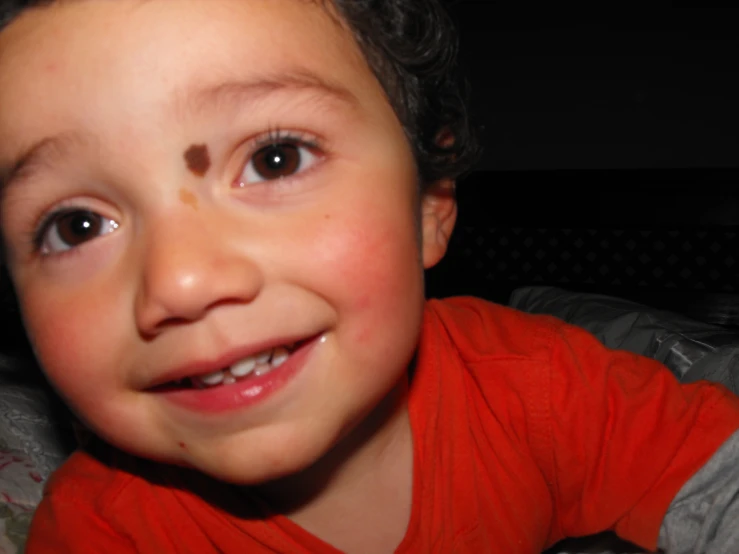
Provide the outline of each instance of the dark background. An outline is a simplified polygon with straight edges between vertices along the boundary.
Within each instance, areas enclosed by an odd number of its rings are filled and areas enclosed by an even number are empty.
[[[483,154],[475,169],[458,187],[459,219],[445,259],[426,276],[429,296],[472,294],[505,303],[514,288],[529,285],[553,285],[574,290],[608,294],[683,313],[705,321],[739,326],[739,69],[739,9],[684,8],[676,3],[651,0],[632,7],[625,3],[591,2],[591,10],[573,9],[575,3],[479,0],[449,0],[461,34],[461,63],[472,84],[472,117],[483,126]]]
[[[739,168],[739,9],[685,9],[669,2],[643,2],[646,7],[626,9],[615,3],[592,2],[596,9],[584,10],[565,9],[570,3],[480,0],[462,1],[452,3],[452,13],[460,28],[462,64],[472,84],[473,116],[484,126],[483,143],[486,149],[477,169],[503,170],[691,168]]]

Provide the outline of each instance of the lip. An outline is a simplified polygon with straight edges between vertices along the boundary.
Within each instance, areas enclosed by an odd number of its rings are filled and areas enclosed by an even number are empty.
[[[304,343],[321,336],[317,334],[307,338],[303,334],[302,338],[292,337],[271,340],[260,343],[254,343],[244,347],[232,350],[214,359],[195,361],[168,372],[158,378],[154,382],[147,386],[147,390],[151,391],[163,386],[194,377],[203,376],[225,369],[246,358],[278,347],[292,344],[296,345],[295,351]]]
[[[202,389],[190,388],[170,390],[150,391],[163,399],[189,411],[207,414],[217,414],[246,408],[252,405],[262,402],[283,388],[300,372],[322,335],[317,335],[309,339],[299,341],[289,357],[283,364],[264,375],[248,377],[229,385],[220,385]],[[225,358],[226,362],[222,365],[209,364],[207,367],[199,366],[201,373],[213,372],[251,355],[271,348],[267,346],[259,350],[249,349],[247,354],[237,357],[229,356]],[[291,343],[287,342],[274,343],[273,347]],[[191,376],[200,374],[190,372],[183,375]],[[173,381],[185,377],[174,377]]]

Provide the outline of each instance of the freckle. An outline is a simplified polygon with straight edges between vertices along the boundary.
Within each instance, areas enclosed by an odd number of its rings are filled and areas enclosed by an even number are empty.
[[[185,443],[183,442],[179,442],[178,444],[181,449],[187,449],[187,447]]]
[[[179,198],[182,203],[190,206],[197,211],[198,208],[198,203],[197,198],[191,191],[181,188],[179,192]]]
[[[210,167],[211,163],[207,145],[202,144],[200,145],[192,145],[185,151],[184,156],[188,169],[197,176],[202,177],[206,174]]]

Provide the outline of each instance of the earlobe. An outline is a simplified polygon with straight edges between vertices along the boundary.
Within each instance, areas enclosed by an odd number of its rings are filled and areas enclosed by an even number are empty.
[[[457,213],[457,207],[455,195],[455,182],[451,179],[442,179],[429,187],[423,194],[421,205],[422,246],[423,266],[427,269],[437,264],[444,256],[456,221]]]

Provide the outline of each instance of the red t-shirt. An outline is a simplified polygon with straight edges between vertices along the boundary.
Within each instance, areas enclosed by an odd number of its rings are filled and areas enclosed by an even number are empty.
[[[664,513],[680,488],[739,426],[739,400],[723,387],[701,383],[682,386],[661,364],[629,353],[607,350],[588,333],[549,317],[529,315],[471,298],[428,302],[409,401],[414,444],[413,507],[407,534],[396,552],[538,553],[564,537],[586,535],[610,529],[645,548],[654,549]],[[163,553],[338,552],[284,517],[273,514],[252,494],[185,470],[162,466],[109,450],[101,456],[78,451],[52,478],[33,522],[27,553]]]

